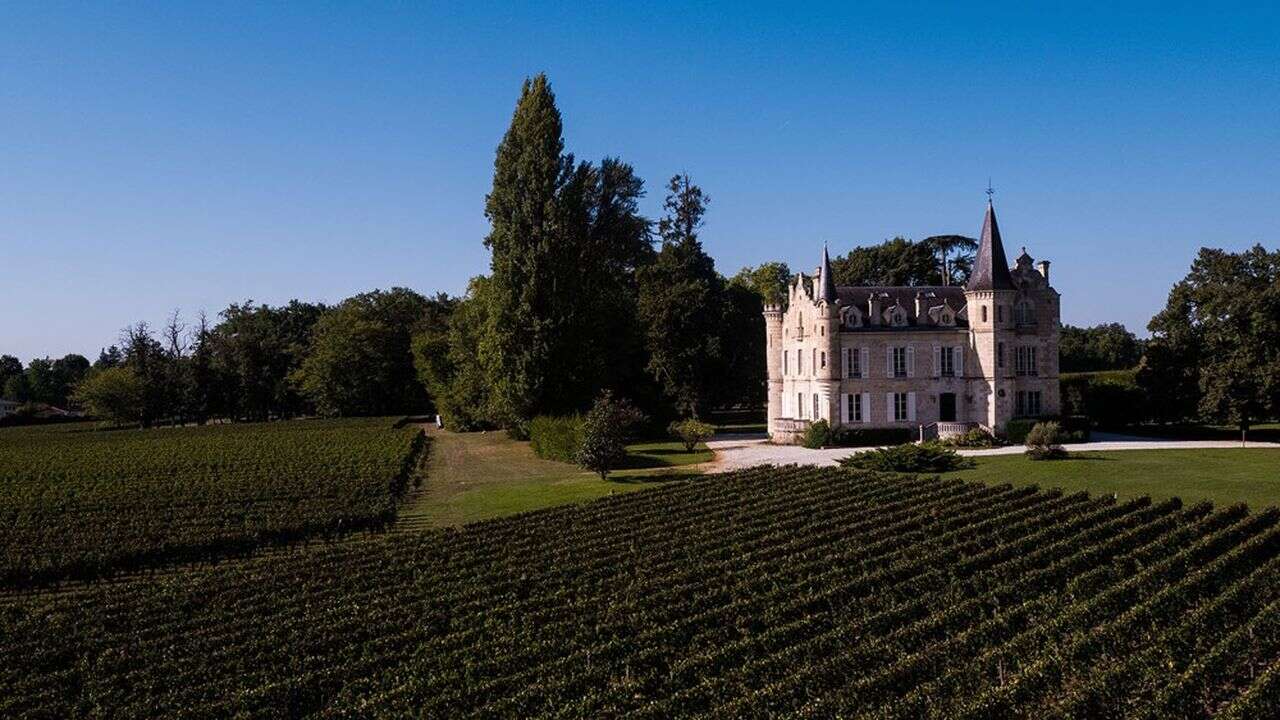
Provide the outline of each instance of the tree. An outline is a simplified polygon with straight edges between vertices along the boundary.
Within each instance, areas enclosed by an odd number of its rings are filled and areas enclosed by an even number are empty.
[[[257,305],[251,300],[241,304],[232,304],[220,313],[221,320],[204,339],[211,363],[212,382],[208,389],[208,413],[236,419],[266,420],[273,416],[285,417],[309,412],[311,406],[290,381],[290,377],[301,365],[309,347],[316,324],[327,309],[324,305],[294,301],[282,306]]]
[[[446,427],[452,430],[467,431],[494,426],[490,388],[484,365],[479,360],[482,339],[488,327],[488,314],[492,306],[489,294],[490,283],[487,277],[480,276],[471,279],[466,296],[456,303],[449,315],[444,331],[430,328],[416,335],[413,341],[414,363],[420,383],[424,386],[437,412],[441,414]]]
[[[1142,357],[1145,344],[1118,322],[1083,328],[1065,325],[1061,329],[1059,348],[1061,372],[1087,372],[1136,368]]]
[[[715,270],[713,261],[703,250],[697,235],[709,200],[685,173],[671,177],[664,205],[665,214],[657,226],[663,244],[654,263],[642,269],[639,278],[639,318],[645,330],[645,340],[649,358],[647,368],[680,414],[697,418],[711,399],[725,358],[721,342],[725,312],[723,296],[724,281]]]
[[[145,382],[130,366],[116,366],[94,370],[80,382],[73,394],[73,400],[92,416],[119,424],[140,421],[143,416],[146,391]]]
[[[961,235],[938,235],[926,238],[919,243],[931,249],[938,255],[938,266],[941,272],[942,284],[963,286],[968,280],[972,267],[973,260],[979,244],[977,239]]]
[[[747,289],[755,293],[763,304],[784,306],[787,302],[788,290],[792,275],[788,265],[780,262],[767,262],[755,267],[749,266],[744,267],[729,281],[729,285]]]
[[[93,365],[93,369],[103,369],[111,367],[117,367],[124,363],[123,355],[118,346],[112,344],[110,347],[100,350],[100,355]]]
[[[934,246],[923,242],[917,243],[899,236],[877,245],[854,248],[849,254],[832,259],[832,272],[837,285],[874,286],[910,286],[943,284],[941,269]]]
[[[584,467],[598,473],[602,480],[626,458],[625,439],[629,429],[644,417],[624,399],[615,400],[611,392],[606,389],[596,401],[583,422],[582,438],[576,461]]]
[[[0,396],[9,398],[5,390],[10,379],[21,376],[24,371],[23,365],[19,359],[10,355],[0,355]]]
[[[411,341],[427,314],[430,301],[414,291],[394,287],[390,292],[378,290],[349,298],[322,316],[316,324],[307,355],[291,379],[305,396],[325,415],[378,415],[420,412],[426,407],[426,395],[414,370]]]
[[[149,428],[172,408],[172,398],[166,394],[167,358],[161,345],[153,335],[148,324],[144,321],[128,327],[121,333],[121,344],[124,360],[122,367],[128,367],[133,371],[142,387],[141,402],[137,418],[144,428]]]
[[[491,251],[492,308],[481,349],[491,382],[495,409],[505,423],[520,423],[531,417],[543,399],[541,392],[553,356],[556,335],[560,330],[556,305],[561,277],[570,271],[571,256],[557,237],[558,221],[563,218],[557,205],[558,194],[573,172],[573,157],[563,155],[562,120],[545,74],[525,81],[510,125],[496,152],[493,186],[486,199],[485,213],[492,227],[484,242]]]
[[[1152,333],[1147,359],[1137,377],[1151,396],[1170,389],[1187,406],[1173,409],[1187,411],[1192,401],[1200,420],[1237,424],[1244,440],[1252,422],[1280,415],[1280,251],[1269,253],[1259,244],[1240,254],[1202,247],[1187,276],[1171,290],[1166,308],[1153,318],[1148,328]],[[1182,386],[1170,388],[1171,382]]]

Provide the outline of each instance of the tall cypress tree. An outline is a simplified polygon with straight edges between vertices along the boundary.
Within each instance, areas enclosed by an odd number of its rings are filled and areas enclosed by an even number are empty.
[[[484,243],[492,251],[490,291],[493,303],[480,349],[492,387],[491,416],[500,423],[511,424],[529,418],[539,405],[557,330],[556,299],[559,279],[569,258],[557,237],[557,194],[573,171],[573,158],[563,155],[562,120],[545,74],[525,81],[509,128],[497,150],[493,186],[486,200],[486,217],[491,221],[491,231]]]

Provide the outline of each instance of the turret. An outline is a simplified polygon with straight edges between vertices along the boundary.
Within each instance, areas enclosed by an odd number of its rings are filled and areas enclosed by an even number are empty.
[[[772,433],[776,418],[781,417],[783,392],[782,354],[784,350],[783,331],[784,315],[783,308],[776,304],[766,304],[763,313],[766,329],[767,399],[767,430]]]
[[[966,365],[980,370],[986,386],[974,397],[978,413],[992,429],[1001,431],[1013,412],[1011,386],[1008,379],[1012,374],[1011,348],[1005,339],[1012,324],[1012,306],[1016,291],[1010,273],[993,205],[989,199],[972,273],[965,289],[972,355],[976,363]]]

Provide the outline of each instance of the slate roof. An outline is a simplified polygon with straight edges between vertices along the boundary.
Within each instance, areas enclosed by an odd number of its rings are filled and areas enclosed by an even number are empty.
[[[966,286],[967,290],[1010,290],[1015,289],[1010,273],[992,203],[989,201],[983,225],[978,252],[975,258],[971,275]]]
[[[907,311],[909,327],[921,326],[915,315],[915,301],[918,293],[925,293],[924,304],[925,309],[941,306],[946,303],[957,313],[966,306],[965,288],[957,286],[841,286],[835,289],[843,306],[847,307],[852,306],[857,308],[865,315],[868,311],[870,297],[874,294],[880,297],[881,312],[899,303]],[[883,331],[896,329],[885,325],[864,327],[867,330]],[[956,327],[968,326],[964,316],[956,316]],[[926,323],[922,327],[936,328],[937,326]]]

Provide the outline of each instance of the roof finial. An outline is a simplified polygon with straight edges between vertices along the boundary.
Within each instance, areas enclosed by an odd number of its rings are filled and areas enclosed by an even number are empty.
[[[991,177],[989,176],[988,182],[988,186],[985,192],[988,196],[989,203],[993,202],[992,201],[992,197],[994,194],[994,190],[992,186]]]

